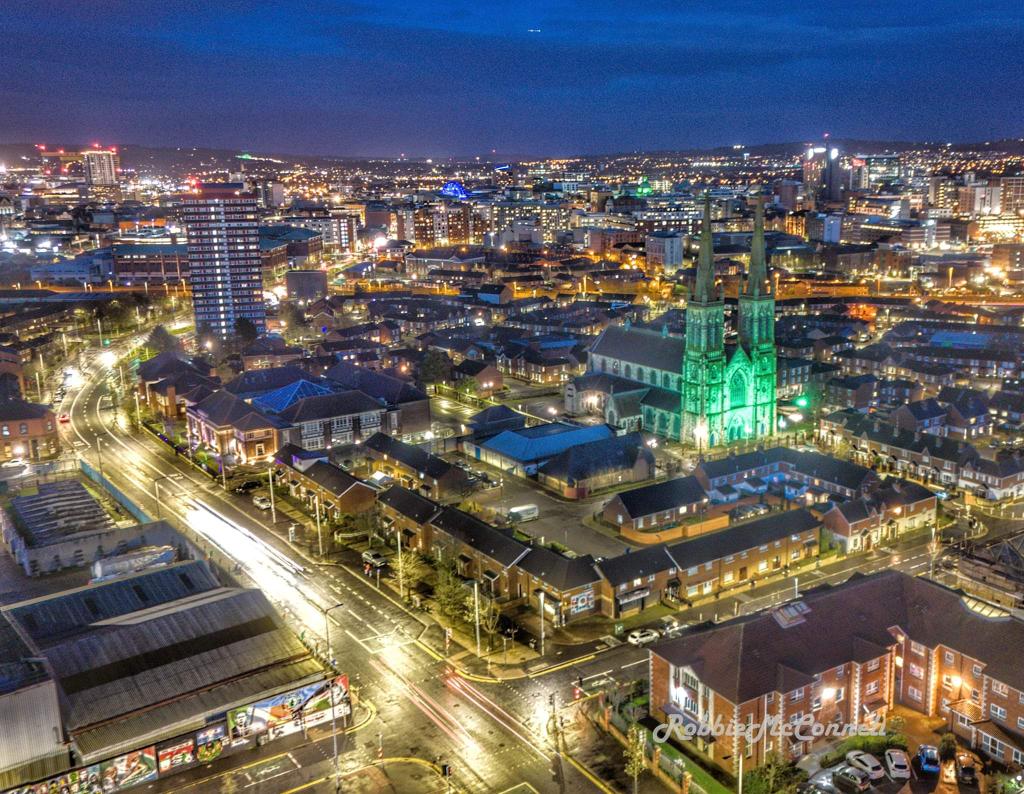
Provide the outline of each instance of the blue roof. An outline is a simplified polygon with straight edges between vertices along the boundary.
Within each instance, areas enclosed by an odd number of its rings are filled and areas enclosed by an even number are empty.
[[[307,397],[327,395],[333,393],[330,389],[307,380],[299,380],[254,399],[252,403],[262,410],[274,413],[280,413],[296,402]]]
[[[606,425],[595,425],[582,427],[560,423],[551,423],[517,430],[505,430],[486,442],[481,446],[507,458],[524,463],[535,462],[548,459],[575,445],[609,438],[615,433]]]

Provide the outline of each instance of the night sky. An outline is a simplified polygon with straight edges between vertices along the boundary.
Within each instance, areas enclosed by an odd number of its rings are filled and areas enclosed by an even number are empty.
[[[568,154],[809,140],[829,131],[836,137],[894,140],[979,140],[1024,134],[1024,2],[956,0],[780,3],[683,0],[566,2],[534,0],[498,3],[445,0],[235,2],[4,0],[0,5],[0,135],[4,142],[85,142],[192,145],[313,154],[408,156]]]

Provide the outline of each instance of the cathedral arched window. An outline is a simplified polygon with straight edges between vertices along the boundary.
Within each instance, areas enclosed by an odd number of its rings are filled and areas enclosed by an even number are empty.
[[[627,362],[624,366],[624,377],[631,380],[632,374],[632,366]]]
[[[671,388],[671,376],[667,373],[663,373],[663,377],[662,384],[664,388],[669,389]]]
[[[642,383],[645,379],[645,371],[643,367],[637,367],[637,374],[636,379]]]
[[[743,372],[738,369],[732,376],[729,383],[730,405],[730,409],[747,404],[747,382]]]
[[[606,371],[606,359],[602,358],[600,358],[599,360],[598,358],[599,369],[602,373]]]
[[[650,379],[649,381],[652,386],[657,386],[658,382],[658,372],[652,369],[650,372]]]

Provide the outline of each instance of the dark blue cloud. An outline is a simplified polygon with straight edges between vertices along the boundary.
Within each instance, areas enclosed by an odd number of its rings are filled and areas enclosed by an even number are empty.
[[[1024,4],[1002,0],[969,6],[948,0],[925,3],[824,1],[788,8],[753,0],[623,3],[619,0],[494,3],[467,2],[261,2],[32,2],[4,2],[4,80],[0,82],[0,136],[7,140],[102,140],[162,144],[196,144],[338,154],[473,154],[496,149],[503,152],[568,153],[807,139],[827,129],[840,136],[961,140],[1020,134],[1019,98],[1024,92]]]

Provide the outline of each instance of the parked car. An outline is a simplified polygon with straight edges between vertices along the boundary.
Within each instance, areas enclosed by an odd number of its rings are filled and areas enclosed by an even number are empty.
[[[909,780],[911,776],[910,762],[906,753],[902,750],[896,748],[892,748],[885,751],[884,758],[887,771],[890,778],[895,781],[900,780]]]
[[[272,506],[270,499],[262,495],[254,495],[251,502],[260,510],[269,510]]]
[[[848,765],[837,768],[832,774],[833,785],[840,790],[849,794],[858,794],[870,788],[870,779],[866,773],[853,767]]]
[[[247,480],[234,487],[233,491],[237,494],[246,494],[260,487],[261,483],[255,480]]]
[[[627,636],[627,642],[637,646],[642,646],[656,641],[661,637],[660,632],[653,629],[645,628],[643,629],[637,629],[631,632]]]
[[[382,568],[388,564],[386,559],[380,552],[368,550],[362,553],[361,558],[364,563],[370,565],[374,568]]]
[[[961,752],[956,755],[955,762],[957,778],[960,783],[967,785],[976,786],[978,783],[978,777],[974,758],[970,754]]]
[[[918,749],[916,756],[916,760],[920,772],[924,774],[939,774],[941,767],[940,760],[937,747],[932,745],[921,745]]]
[[[467,462],[460,460],[456,460],[453,465],[458,468],[466,472],[470,471],[471,467]]]
[[[873,755],[860,750],[851,750],[846,755],[846,761],[850,766],[863,772],[872,780],[877,780],[884,779],[885,775],[885,771],[877,758]]]
[[[0,467],[7,468],[16,468],[21,467],[25,465],[25,461],[20,458],[13,458],[0,464]]]
[[[660,619],[662,633],[667,637],[672,636],[676,636],[685,628],[683,624],[678,621],[674,616],[665,616]]]

